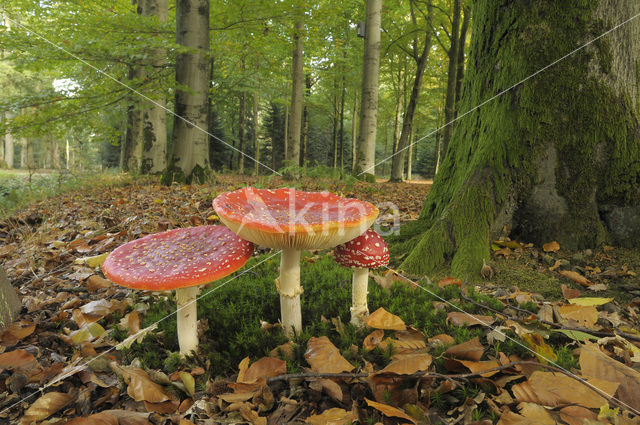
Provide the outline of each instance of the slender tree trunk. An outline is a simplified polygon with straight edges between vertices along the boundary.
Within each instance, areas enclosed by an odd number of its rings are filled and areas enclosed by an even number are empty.
[[[302,152],[300,160],[300,166],[304,166],[308,162],[309,152],[309,114],[308,99],[310,98],[312,83],[311,77],[308,73],[305,77],[305,99],[303,111],[303,118],[302,141]]]
[[[457,46],[457,58],[456,85],[454,105],[454,118],[457,117],[459,104],[464,77],[465,61],[465,47],[468,29],[471,17],[471,7],[467,5],[463,9],[463,19]]]
[[[394,120],[393,147],[392,152],[394,155],[397,151],[397,148],[400,137],[401,129],[401,125],[403,110],[403,96],[404,94],[401,88],[401,81],[402,75],[399,69],[397,82],[398,84],[398,94],[396,98],[396,107]]]
[[[458,44],[460,20],[461,0],[454,0],[450,47],[448,53],[449,62],[448,69],[447,86],[445,104],[445,123],[446,127],[443,130],[442,152],[443,158],[446,154],[453,133],[454,123],[450,122],[454,119],[455,101],[457,64],[458,54],[457,52]]]
[[[68,136],[65,140],[66,145],[65,146],[65,165],[66,169],[71,169],[71,160],[70,155],[71,153],[69,140]]]
[[[20,140],[21,147],[20,162],[20,168],[27,169],[31,169],[35,168],[34,157],[33,144],[33,140],[29,138],[25,137],[21,137]]]
[[[4,156],[7,168],[12,170],[14,166],[14,139],[12,133],[5,134],[4,143],[5,149]]]
[[[121,167],[123,171],[136,174],[141,171],[142,147],[143,113],[141,109],[142,105],[142,100],[135,94],[131,94],[127,111],[127,126],[121,156]],[[138,86],[144,76],[144,70],[140,67],[132,67],[129,71],[129,81],[132,86]]]
[[[57,170],[62,169],[61,165],[60,148],[59,141],[57,138],[52,142],[54,143],[53,152],[53,168]]]
[[[285,104],[284,121],[284,127],[283,150],[285,161],[287,154],[288,150],[288,146],[289,116],[289,112],[290,108],[288,103]],[[289,92],[289,83],[287,82],[285,86],[285,91]]]
[[[380,58],[380,29],[382,6],[382,0],[366,0],[366,22],[363,73],[360,127],[357,150],[356,173],[371,181],[375,181],[375,154],[378,100],[378,81]]]
[[[341,174],[344,169],[344,112],[346,92],[346,80],[345,76],[346,72],[345,66],[345,62],[343,62],[342,83],[340,105],[340,117],[339,140],[340,162],[340,166]],[[346,52],[343,52],[343,57],[346,62]]]
[[[292,84],[291,107],[288,125],[288,142],[286,154],[286,160],[290,166],[292,164],[296,165],[300,163],[300,138],[301,134],[302,102],[304,82],[303,61],[304,25],[300,18],[294,23],[294,35],[295,47],[293,51],[292,72]]]
[[[351,166],[351,170],[354,175],[356,172],[357,146],[357,141],[358,119],[357,121],[358,113],[358,96],[357,91],[354,95],[353,111],[352,116],[351,141],[352,161]]]
[[[238,152],[237,167],[237,172],[241,174],[244,173],[244,155],[241,154],[244,152],[244,138],[245,134],[246,112],[246,92],[243,91],[240,96],[239,119],[238,142],[238,150],[241,152]]]
[[[337,91],[338,87],[338,80],[337,75],[334,75],[333,105],[332,124],[332,166],[334,169],[337,168],[338,160],[338,123],[339,119],[338,115],[339,107],[339,99]]]
[[[408,152],[407,167],[407,180],[412,180],[412,169],[414,152],[415,148],[414,141],[415,128],[416,127],[412,126],[410,135]]]
[[[203,182],[209,178],[210,168],[208,153],[208,136],[205,131],[208,127],[207,104],[208,86],[209,16],[209,0],[176,0],[176,40],[179,45],[187,47],[191,51],[179,54],[176,63],[176,80],[178,84],[186,86],[190,91],[176,89],[175,108],[177,116],[174,120],[173,141],[174,148],[170,163],[163,176],[163,183],[170,184],[174,181],[183,181],[187,183]],[[183,118],[192,123],[187,124]]]
[[[155,104],[147,104],[143,114],[143,121],[142,125],[143,129],[142,138],[143,142],[141,172],[144,173],[159,174],[166,168],[167,146],[166,113],[165,109],[166,105],[166,99],[163,93],[159,92],[148,96],[156,102]],[[143,15],[156,17],[160,23],[166,22],[168,17],[168,0],[144,0]],[[164,64],[166,60],[166,49],[154,49],[152,63],[154,68],[161,68]]]
[[[259,140],[259,136],[258,132],[259,128],[258,122],[259,118],[259,106],[258,95],[257,91],[254,91],[253,96],[253,106],[252,110],[253,132],[254,154],[255,161],[254,162],[254,174],[257,175],[259,174],[260,148]]]
[[[427,273],[450,259],[453,277],[479,277],[483,259],[490,257],[490,241],[506,227],[512,228],[511,237],[539,244],[555,240],[566,250],[596,248],[608,240],[620,245],[639,246],[640,228],[637,219],[640,213],[640,82],[636,75],[638,54],[640,50],[640,20],[633,20],[611,32],[599,42],[567,57],[487,104],[469,113],[457,126],[449,149],[417,221],[405,226],[401,232],[407,239],[401,248],[409,253],[400,267],[410,273]],[[640,3],[625,0],[567,1],[541,0],[534,3],[475,0],[468,64],[461,101],[461,110],[468,110],[495,95],[496,91],[521,81],[614,25],[640,13]],[[635,393],[621,400],[640,409],[640,400]]]
[[[418,103],[424,72],[426,66],[429,53],[431,49],[431,31],[427,30],[425,38],[423,51],[419,57],[416,69],[416,73],[410,99],[403,120],[403,126],[397,149],[392,161],[392,169],[390,182],[398,182],[402,181],[404,170],[404,164],[406,152],[407,141],[412,132],[414,115]],[[431,14],[431,4],[429,1],[428,6],[428,15],[430,20]],[[428,23],[427,28],[432,27]]]

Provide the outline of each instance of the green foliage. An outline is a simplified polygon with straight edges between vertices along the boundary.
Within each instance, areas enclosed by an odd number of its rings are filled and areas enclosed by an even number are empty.
[[[0,217],[6,216],[13,211],[30,203],[70,191],[81,190],[85,188],[105,187],[105,188],[130,184],[134,180],[131,177],[113,173],[107,173],[87,175],[76,175],[63,171],[57,173],[29,175],[20,171],[0,170]]]

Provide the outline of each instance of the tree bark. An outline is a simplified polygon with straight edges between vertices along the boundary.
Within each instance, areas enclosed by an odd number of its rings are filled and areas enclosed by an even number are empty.
[[[382,0],[366,0],[366,21],[362,89],[359,134],[357,146],[356,174],[370,181],[375,181],[375,157],[376,135],[378,103],[378,82],[380,57],[380,30],[382,6]]]
[[[255,159],[254,164],[254,174],[257,176],[259,173],[260,150],[258,130],[259,130],[258,119],[259,121],[259,107],[258,94],[256,90],[253,94],[253,106],[252,110],[253,132],[254,156]]]
[[[2,268],[0,268],[0,332],[14,321],[20,312],[22,305],[17,293],[7,278]]]
[[[156,102],[147,105],[143,112],[142,123],[142,141],[143,139],[141,171],[144,174],[159,174],[166,168],[167,144],[166,115],[166,99],[163,93],[155,93],[148,96]],[[168,17],[168,0],[144,0],[142,13],[146,16],[155,16],[161,24],[166,22]],[[164,65],[166,56],[166,49],[154,49],[152,56],[152,67],[159,68]]]
[[[346,71],[345,67],[346,57],[346,51],[343,51],[343,58],[345,61],[343,63],[342,82],[340,104],[340,116],[339,137],[339,141],[340,169],[342,174],[344,168],[344,111],[346,91],[346,76],[345,78]]]
[[[339,99],[337,91],[338,89],[338,79],[337,75],[334,75],[333,100],[332,127],[332,168],[337,168],[338,160],[338,129]]]
[[[416,147],[414,144],[414,139],[415,129],[412,125],[411,129],[409,141],[408,155],[407,164],[407,180],[412,180],[413,155],[413,153]]]
[[[471,6],[463,6],[463,19],[460,32],[460,36],[457,45],[457,59],[456,63],[457,67],[456,76],[456,86],[454,104],[454,119],[457,115],[459,110],[459,104],[464,77],[465,61],[465,47],[468,29],[471,17]]]
[[[238,147],[237,172],[241,174],[244,173],[244,155],[241,155],[244,151],[245,121],[246,123],[246,93],[247,92],[243,91],[240,96],[239,117],[238,142]]]
[[[170,184],[174,181],[193,183],[203,182],[209,178],[210,168],[208,153],[208,136],[205,131],[208,127],[207,118],[208,72],[209,62],[207,56],[209,49],[209,0],[176,0],[176,42],[190,50],[177,56],[176,65],[176,80],[179,85],[186,86],[188,90],[176,90],[175,103],[175,111],[177,115],[174,119],[173,142],[173,152],[170,163],[163,175],[163,183]]]
[[[634,20],[552,66],[466,116],[456,128],[448,154],[444,159],[418,220],[402,227],[401,242],[395,249],[411,251],[400,267],[410,273],[427,273],[451,258],[452,274],[457,277],[478,276],[484,259],[489,259],[490,240],[507,228],[512,228],[511,238],[539,244],[555,240],[566,250],[593,248],[607,241],[637,246],[640,241],[640,226],[636,223],[640,212],[640,80],[637,75],[637,62],[640,49],[640,21]],[[473,32],[461,106],[468,110],[576,49],[614,25],[640,12],[640,3],[623,0],[603,0],[591,2],[542,0],[534,3],[488,0],[477,0],[474,4]]]
[[[410,98],[403,120],[402,132],[399,139],[397,148],[392,161],[391,182],[402,182],[403,176],[407,142],[412,131],[414,115],[419,98],[424,72],[431,47],[431,31],[427,30],[424,42],[423,50],[418,59],[416,69],[416,73]],[[428,12],[429,19],[431,15],[431,3],[427,4]],[[427,28],[432,27],[428,22]]]
[[[35,168],[34,158],[33,143],[32,139],[25,137],[21,137],[20,140],[21,147],[20,160],[20,168],[27,169],[31,170]]]
[[[6,132],[4,139],[4,158],[6,165],[8,169],[12,169],[14,165],[14,137],[10,132]],[[7,120],[12,119],[12,114],[8,111],[5,116]]]
[[[448,68],[447,86],[445,104],[445,123],[446,127],[443,129],[442,152],[443,157],[446,157],[449,144],[453,133],[454,125],[452,121],[454,118],[455,102],[457,63],[458,55],[457,51],[458,47],[459,32],[460,22],[461,0],[454,0],[450,47],[448,53],[449,63]]]
[[[299,17],[294,26],[294,37],[295,47],[293,51],[292,70],[292,84],[291,105],[288,126],[288,135],[286,157],[286,162],[290,165],[298,165],[300,162],[300,145],[303,89],[304,85],[303,62],[304,24]]]
[[[353,111],[352,115],[351,142],[351,148],[352,158],[351,169],[353,174],[357,173],[356,172],[356,162],[357,156],[356,152],[357,146],[357,137],[358,123],[357,119],[358,115],[358,97],[357,92],[354,95]]]
[[[303,117],[302,140],[302,152],[300,160],[300,166],[304,166],[308,162],[309,150],[309,115],[308,100],[310,96],[311,92],[312,82],[311,78],[308,73],[305,77],[305,99],[303,111]]]

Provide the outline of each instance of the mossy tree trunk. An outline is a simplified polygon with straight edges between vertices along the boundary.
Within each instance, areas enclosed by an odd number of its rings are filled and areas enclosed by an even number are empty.
[[[147,103],[146,108],[143,112],[142,123],[142,137],[143,141],[141,171],[142,173],[159,174],[166,168],[167,144],[166,113],[166,98],[158,89],[158,93],[153,93],[152,97],[155,103]],[[168,18],[168,0],[145,0],[140,2],[143,6],[142,14],[146,16],[155,16],[160,23],[165,23]],[[153,49],[151,66],[155,69],[159,69],[165,65],[167,52],[165,48]]]
[[[177,89],[175,96],[175,111],[173,135],[173,151],[167,168],[163,173],[162,182],[169,185],[173,182],[198,183],[208,180],[210,172],[208,136],[206,132],[208,128],[208,112],[209,60],[207,56],[209,52],[209,0],[176,0],[176,43],[185,48],[176,58],[176,82],[186,89]]]
[[[604,208],[640,207],[640,137],[639,114],[640,20],[633,20],[512,89],[459,120],[448,151],[418,220],[405,226],[401,231],[405,242],[395,248],[409,252],[401,267],[408,272],[424,273],[451,260],[453,275],[461,277],[479,273],[483,258],[488,259],[490,238],[506,228],[512,228],[512,237],[539,244],[555,240],[568,250],[594,247],[606,241],[609,235],[601,217]],[[473,31],[460,111],[466,111],[508,88],[639,12],[640,3],[623,0],[582,0],[519,2],[508,0],[479,0],[474,3]]]

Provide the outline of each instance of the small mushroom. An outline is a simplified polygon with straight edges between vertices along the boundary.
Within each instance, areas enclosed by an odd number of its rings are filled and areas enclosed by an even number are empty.
[[[367,303],[368,284],[369,268],[374,268],[387,265],[389,261],[389,253],[387,245],[382,237],[372,229],[368,229],[365,233],[354,239],[337,247],[334,251],[334,258],[337,263],[345,267],[353,268],[352,291],[351,323],[356,326],[363,326],[369,314]]]
[[[198,347],[196,299],[200,285],[215,281],[232,273],[243,266],[251,256],[254,250],[253,244],[238,237],[226,227],[219,226],[204,226],[176,229],[147,236],[122,245],[109,254],[102,266],[105,276],[116,284],[134,289],[154,291],[176,290],[178,339],[181,354],[186,355]]]
[[[221,221],[242,238],[261,245],[275,249],[282,249],[279,278],[276,282],[281,301],[281,321],[286,334],[290,336],[302,329],[300,294],[304,291],[300,285],[300,256],[302,250],[331,248],[354,238],[369,228],[378,215],[378,209],[370,203],[350,198],[344,198],[328,192],[305,192],[287,188],[272,190],[246,187],[239,190],[220,194],[213,202],[213,206]]]

